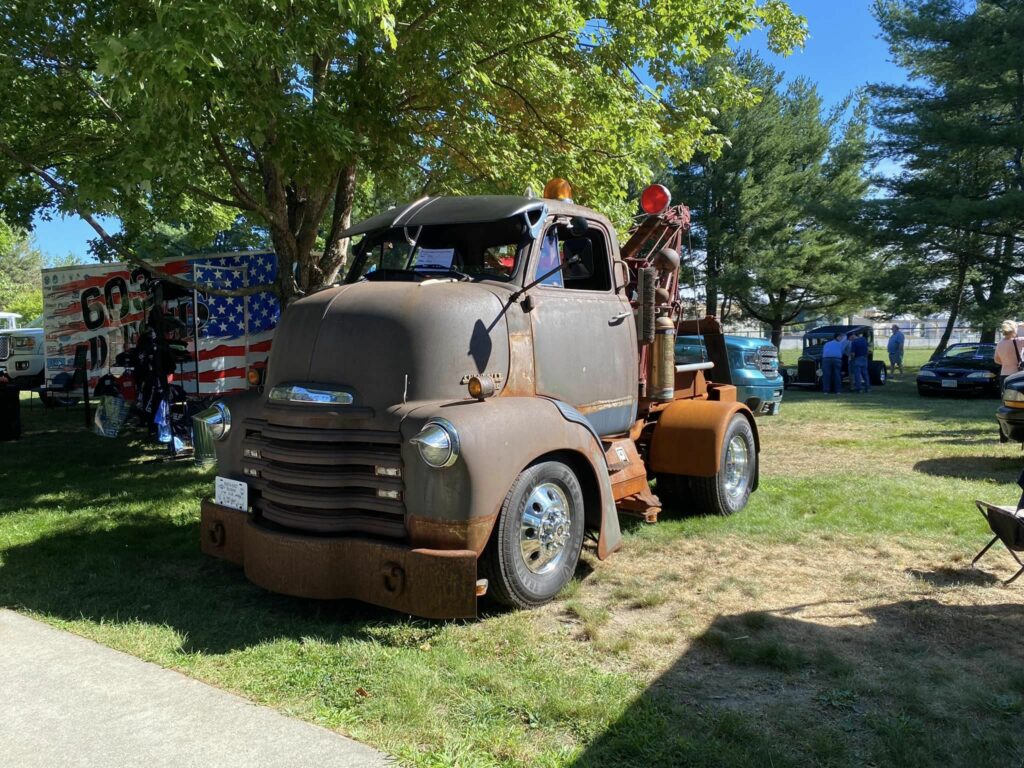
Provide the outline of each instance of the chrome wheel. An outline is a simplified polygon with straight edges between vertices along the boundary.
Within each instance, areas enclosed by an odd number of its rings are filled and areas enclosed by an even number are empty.
[[[736,499],[744,495],[748,488],[751,465],[749,448],[746,440],[743,435],[736,434],[732,437],[727,446],[723,470],[725,491],[731,499]]]
[[[524,505],[520,525],[520,550],[523,561],[529,571],[535,574],[549,573],[558,567],[566,551],[566,546],[571,536],[571,523],[572,507],[561,487],[555,484],[546,482],[538,485],[530,492]]]

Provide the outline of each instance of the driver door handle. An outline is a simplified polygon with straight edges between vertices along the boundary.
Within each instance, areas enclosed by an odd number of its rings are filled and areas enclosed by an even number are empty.
[[[624,311],[612,316],[609,320],[609,324],[614,324],[631,316],[632,316],[633,312],[631,311]]]

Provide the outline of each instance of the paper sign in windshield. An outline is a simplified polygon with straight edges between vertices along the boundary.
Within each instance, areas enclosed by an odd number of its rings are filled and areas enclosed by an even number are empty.
[[[451,268],[454,258],[455,249],[451,248],[431,249],[423,248],[418,251],[415,267],[415,269],[426,269],[430,268],[446,270]]]

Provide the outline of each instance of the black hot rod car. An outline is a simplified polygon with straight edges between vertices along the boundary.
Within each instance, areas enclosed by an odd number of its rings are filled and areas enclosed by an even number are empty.
[[[869,358],[868,371],[870,383],[874,386],[884,385],[887,377],[887,368],[883,361],[874,359],[874,337],[872,325],[830,325],[819,327],[805,333],[803,339],[803,350],[795,367],[791,366],[782,368],[785,387],[820,388],[822,379],[822,355],[824,344],[833,339],[837,333],[852,336],[855,332],[866,335],[869,347]],[[842,378],[844,383],[849,382],[849,358],[844,354],[842,361]]]

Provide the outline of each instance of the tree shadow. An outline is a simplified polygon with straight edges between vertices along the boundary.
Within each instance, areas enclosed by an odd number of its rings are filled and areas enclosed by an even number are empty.
[[[919,460],[913,466],[914,471],[933,476],[970,480],[986,480],[1006,484],[1015,484],[1024,462],[1024,457],[998,457],[956,456]]]
[[[638,697],[572,762],[575,768],[631,766],[751,766],[858,765],[943,767],[950,765],[1018,766],[1024,758],[1024,735],[1018,726],[1024,710],[1024,643],[1024,605],[1016,601],[993,605],[949,605],[930,599],[913,599],[865,608],[820,604],[719,616],[679,659]]]

